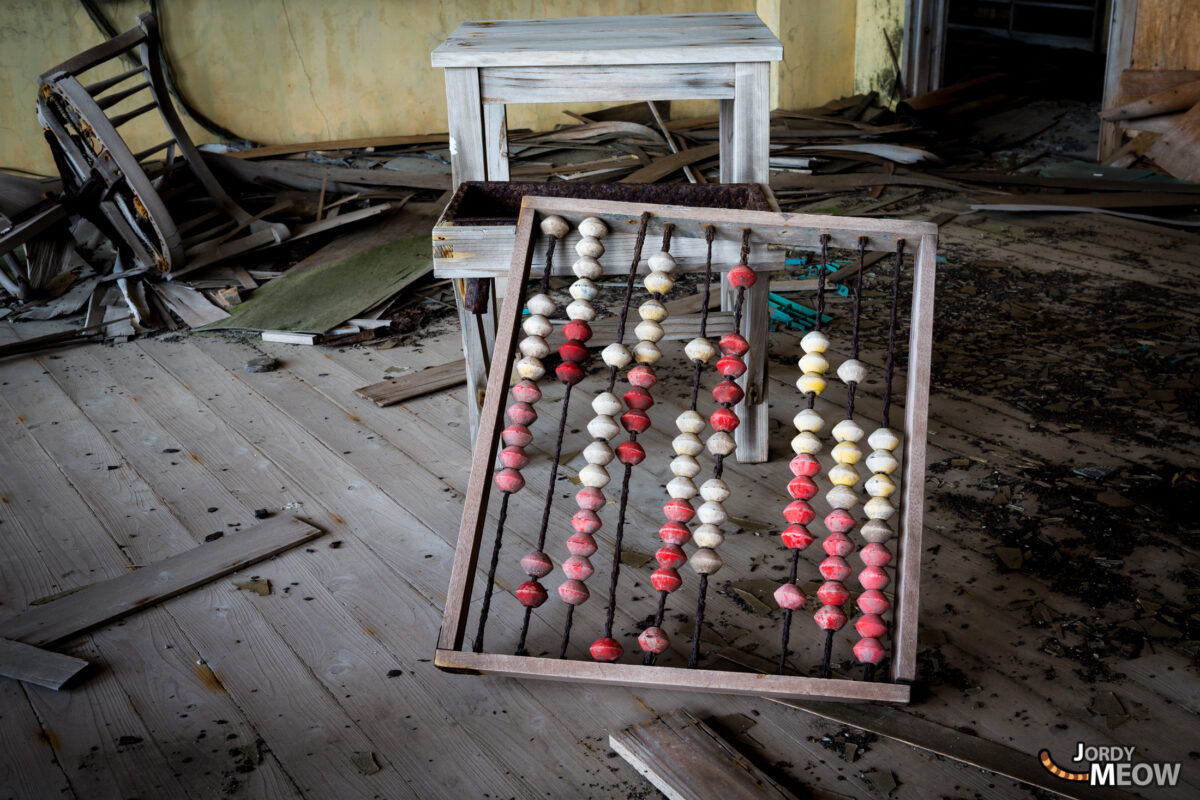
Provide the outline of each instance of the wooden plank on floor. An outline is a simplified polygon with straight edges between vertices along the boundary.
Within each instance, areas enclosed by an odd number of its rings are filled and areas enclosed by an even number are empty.
[[[427,368],[399,377],[386,380],[356,389],[355,394],[376,404],[382,408],[411,398],[460,385],[466,382],[466,363],[464,358],[459,360]]]
[[[81,672],[89,666],[87,661],[0,637],[0,675],[5,677],[55,690],[61,689]]]

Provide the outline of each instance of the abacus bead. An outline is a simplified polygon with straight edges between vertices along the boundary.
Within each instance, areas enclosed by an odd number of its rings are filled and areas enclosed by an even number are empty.
[[[583,510],[595,512],[604,506],[606,502],[604,495],[599,489],[585,486],[577,492],[575,498],[578,506]]]
[[[527,426],[532,424],[537,418],[536,412],[530,404],[522,402],[515,402],[506,411],[506,415],[511,422]]]
[[[890,580],[885,570],[879,567],[867,566],[859,574],[858,579],[863,588],[868,590],[872,589],[881,590],[887,586]]]
[[[639,364],[651,365],[657,363],[662,357],[661,351],[655,343],[648,341],[639,341],[634,346],[632,352],[635,359]]]
[[[885,474],[877,473],[867,480],[864,487],[869,494],[874,497],[881,497],[886,498],[895,492],[896,486],[893,480]]]
[[[653,298],[645,301],[639,306],[639,316],[644,320],[648,320],[661,323],[667,317],[669,312],[663,304]]]
[[[577,580],[569,579],[558,586],[558,593],[562,601],[570,605],[576,606],[586,602],[590,595],[588,588],[583,582]]]
[[[635,334],[639,339],[655,343],[661,340],[666,333],[658,322],[647,320],[643,320],[637,324],[634,330]]]
[[[529,463],[529,459],[522,448],[514,446],[507,446],[500,451],[499,456],[500,463],[505,467],[515,469],[522,469]]]
[[[858,496],[853,490],[845,486],[835,486],[826,494],[826,499],[830,506],[836,509],[849,509],[855,507],[858,502]]]
[[[824,522],[827,529],[833,533],[845,534],[854,528],[856,521],[846,510],[840,508],[836,508],[825,517]]]
[[[661,250],[651,255],[647,262],[651,270],[669,272],[675,269],[677,265],[676,259],[668,252]]]
[[[673,498],[664,505],[664,516],[671,522],[685,523],[691,520],[696,513],[690,502],[681,498]]]
[[[723,566],[723,562],[721,558],[714,550],[707,548],[701,548],[694,552],[689,562],[689,566],[698,574],[705,575],[710,575],[715,573]]]
[[[690,499],[697,494],[697,489],[693,481],[689,478],[681,476],[676,476],[668,482],[666,488],[669,495],[673,498]]]
[[[526,307],[531,315],[538,315],[547,318],[555,312],[555,305],[552,299],[548,295],[541,293],[529,297],[526,303]]]
[[[649,429],[651,422],[647,414],[643,411],[635,409],[631,409],[623,413],[620,418],[622,426],[628,431],[634,433],[642,433]]]
[[[778,587],[774,593],[774,598],[777,604],[781,608],[791,610],[797,610],[801,608],[805,605],[807,599],[804,594],[795,584],[789,583],[785,583]]]
[[[732,355],[724,355],[717,361],[717,370],[724,378],[737,378],[744,374],[746,370],[746,365],[741,357]]]
[[[720,503],[708,501],[703,503],[697,511],[697,516],[701,522],[705,524],[720,525],[728,520],[728,514]]]
[[[572,528],[578,533],[576,534],[589,535],[594,533],[601,528],[602,523],[595,511],[582,509],[574,513],[571,519]]]
[[[852,570],[846,561],[838,556],[829,556],[819,564],[819,570],[822,576],[828,581],[841,582],[851,574]]]
[[[675,453],[679,455],[695,456],[704,450],[704,446],[699,437],[691,433],[681,433],[672,440],[672,446]]]
[[[572,361],[564,361],[555,368],[555,374],[559,381],[565,384],[574,385],[580,382],[587,374],[580,365]]]
[[[532,313],[529,316],[525,317],[522,323],[522,329],[524,333],[530,336],[546,337],[552,333],[553,327],[546,316]]]
[[[606,465],[611,462],[615,455],[612,449],[605,441],[594,441],[586,446],[582,453],[586,462],[590,464]]]
[[[580,256],[574,263],[572,267],[573,271],[577,277],[594,280],[600,277],[603,273],[603,267],[596,258],[589,256]]]
[[[659,654],[665,651],[669,646],[670,642],[669,637],[662,628],[651,626],[642,631],[638,638],[639,645],[644,652],[655,654]]]
[[[827,606],[839,607],[849,599],[849,592],[839,581],[826,581],[818,590],[818,599]]]
[[[498,488],[503,492],[514,493],[519,491],[524,487],[525,483],[521,474],[518,470],[510,468],[504,468],[494,476],[494,480]]]
[[[662,271],[654,270],[649,273],[644,277],[643,282],[645,287],[650,293],[662,295],[670,291],[674,284],[674,281],[668,273]]]
[[[787,488],[790,496],[795,499],[809,500],[817,494],[818,488],[814,481],[809,477],[799,476],[792,479],[788,484]]]
[[[715,456],[727,456],[734,452],[736,445],[734,438],[724,431],[718,431],[709,437],[706,444],[708,450]]]
[[[843,362],[838,368],[837,373],[839,378],[846,383],[859,383],[866,377],[866,367],[859,361],[855,359],[850,359]]]
[[[567,547],[570,554],[574,556],[589,557],[597,551],[597,545],[593,536],[587,533],[575,532],[567,541]]]
[[[873,473],[890,474],[894,472],[898,469],[899,463],[892,452],[885,450],[875,450],[866,458],[866,465]]]
[[[527,380],[522,380],[513,386],[510,391],[513,397],[518,401],[532,404],[541,399],[542,393],[534,382]]]
[[[589,322],[595,318],[596,313],[591,303],[585,300],[573,300],[566,308],[566,313],[571,320],[575,320]]]
[[[744,392],[738,384],[730,380],[725,380],[718,383],[713,390],[713,396],[717,403],[724,405],[732,405],[741,401],[744,397]]]
[[[691,340],[685,345],[684,351],[687,358],[692,361],[699,361],[706,363],[712,359],[718,351],[708,339],[698,337]]]
[[[728,272],[728,278],[730,285],[736,288],[748,288],[754,285],[757,279],[756,273],[744,264],[738,264]]]
[[[518,600],[526,607],[535,608],[540,606],[546,601],[548,594],[544,587],[536,580],[531,580],[523,583],[516,589],[515,594]]]
[[[616,453],[618,459],[622,464],[631,465],[636,465],[642,462],[645,458],[646,454],[642,445],[634,441],[626,441],[617,446]]]
[[[698,547],[714,549],[720,546],[724,541],[724,535],[720,528],[716,525],[711,523],[706,523],[698,526],[693,533],[693,540]]]
[[[793,423],[798,431],[806,431],[815,433],[823,428],[824,424],[824,420],[820,414],[813,409],[807,408],[803,408],[793,417]]]
[[[863,430],[856,422],[851,419],[843,419],[836,424],[831,432],[834,438],[839,442],[847,441],[856,443],[862,439],[865,434]]]
[[[886,522],[880,519],[870,519],[863,526],[860,532],[864,540],[870,543],[882,543],[891,538],[893,532]]]
[[[805,526],[798,524],[792,524],[781,533],[781,542],[789,549],[797,549],[802,550],[807,548],[813,542],[813,538]]]
[[[569,231],[569,224],[561,217],[557,215],[548,215],[540,221],[540,230],[544,235],[559,238],[564,237]]]
[[[691,478],[695,477],[701,471],[701,467],[698,461],[692,456],[681,454],[672,460],[670,464],[670,469],[674,475]]]
[[[652,388],[658,381],[657,377],[653,369],[647,366],[639,364],[630,369],[625,379],[632,385],[644,389]]]
[[[886,567],[892,560],[892,554],[882,543],[872,542],[865,545],[860,552],[861,558],[865,565],[876,567]]]
[[[681,413],[676,419],[676,423],[677,427],[681,432],[689,434],[696,434],[703,430],[706,426],[706,422],[703,416],[696,411],[688,409]]]
[[[876,638],[865,638],[857,642],[853,647],[853,651],[860,663],[869,664],[877,664],[885,657],[886,652],[881,643]]]
[[[709,421],[714,430],[721,432],[727,432],[735,430],[739,426],[740,421],[736,414],[730,409],[722,407],[715,410],[710,416]]]
[[[874,431],[868,439],[868,443],[874,450],[885,450],[890,451],[895,450],[899,443],[900,439],[899,435],[893,430],[889,428],[879,428]]]
[[[667,567],[660,567],[652,572],[651,581],[655,589],[658,591],[675,592],[682,584],[682,580],[676,569]]]
[[[602,238],[608,234],[608,227],[604,221],[596,217],[587,217],[580,222],[578,229],[581,236],[586,236],[596,238]]]
[[[594,660],[602,662],[613,662],[620,658],[624,650],[618,641],[610,637],[603,637],[596,640],[589,649],[589,651]]]
[[[619,398],[613,392],[603,392],[595,397],[592,402],[592,409],[597,415],[614,416],[621,412],[623,407]]]
[[[545,369],[540,359],[532,357],[526,357],[519,360],[515,366],[515,369],[519,377],[526,380],[536,381],[545,375]]]
[[[793,451],[799,455],[806,455],[810,456],[821,451],[822,447],[821,441],[814,433],[807,431],[802,431],[790,441]]]
[[[855,627],[860,636],[864,638],[878,638],[886,634],[887,630],[887,626],[880,616],[873,614],[864,614],[857,619],[855,623]]]
[[[857,604],[861,611],[867,614],[883,615],[890,607],[890,603],[884,594],[878,590],[868,590],[860,594],[857,601]]]
[[[598,258],[606,251],[599,238],[590,236],[582,236],[575,246],[575,250],[578,256],[585,256],[599,259]]]
[[[810,331],[801,339],[801,347],[807,353],[823,353],[829,348],[830,341],[826,335],[819,331]]]
[[[551,348],[544,338],[540,336],[525,336],[519,343],[518,348],[522,355],[526,357],[543,358],[551,352]]]
[[[654,403],[653,398],[647,390],[640,387],[635,386],[624,393],[623,399],[627,407],[641,410],[645,410],[651,407]]]
[[[660,528],[659,533],[661,539],[668,544],[681,545],[686,544],[691,538],[691,532],[681,523],[672,521],[665,524]]]
[[[594,567],[586,557],[573,555],[562,563],[562,571],[567,578],[575,580],[586,581],[594,572]]]
[[[532,440],[532,436],[527,427],[519,424],[513,424],[503,429],[501,436],[505,444],[510,446],[523,447],[527,446]]]
[[[587,429],[590,435],[597,439],[611,439],[620,432],[620,428],[612,417],[605,415],[598,415],[588,422]]]
[[[852,487],[859,482],[860,477],[858,472],[853,465],[847,464],[835,464],[829,471],[829,479],[832,484]]]
[[[804,500],[795,500],[784,508],[784,518],[791,524],[805,525],[812,521],[815,517],[815,513],[811,506]]]
[[[687,556],[680,546],[672,544],[665,544],[656,551],[656,560],[660,567],[675,569],[685,564],[687,560]]]
[[[891,518],[895,513],[895,509],[887,498],[883,497],[872,497],[864,506],[864,511],[870,519],[887,520]]]
[[[794,457],[789,464],[790,468],[794,475],[799,476],[812,477],[819,473],[820,469],[819,461],[812,455],[807,453],[802,453]]]
[[[844,625],[846,621],[846,616],[838,606],[834,605],[825,605],[814,614],[814,620],[822,630],[831,631],[836,631],[841,629]]]
[[[594,299],[598,293],[598,288],[590,279],[580,278],[571,284],[569,290],[570,294],[574,300],[586,301],[590,301]]]
[[[807,353],[799,359],[798,365],[803,373],[811,373],[824,374],[828,369],[829,365],[827,360],[821,353]]]
[[[719,342],[719,346],[722,353],[726,355],[743,356],[749,351],[749,345],[746,339],[738,333],[730,333],[722,336]]]
[[[552,571],[553,567],[552,563],[548,555],[543,552],[537,551],[532,551],[523,557],[520,562],[521,566],[525,573],[535,578],[540,578],[548,574]]]
[[[844,464],[855,464],[861,459],[862,453],[861,449],[853,442],[849,441],[843,441],[835,445],[831,452],[831,454],[836,462]]]
[[[804,394],[812,393],[820,395],[827,386],[827,382],[824,377],[817,373],[805,373],[798,378],[796,384],[799,391]]]
[[[633,357],[624,345],[614,342],[605,347],[601,354],[603,360],[605,364],[611,367],[622,368],[629,364]]]
[[[723,502],[730,496],[731,492],[728,486],[723,480],[716,478],[712,478],[704,482],[700,489],[700,494],[705,501],[718,502]]]
[[[833,533],[822,541],[822,549],[830,556],[844,557],[854,550],[854,543],[843,533]]]
[[[578,477],[583,486],[600,489],[607,485],[611,479],[606,469],[602,466],[594,464],[586,464],[579,472]]]

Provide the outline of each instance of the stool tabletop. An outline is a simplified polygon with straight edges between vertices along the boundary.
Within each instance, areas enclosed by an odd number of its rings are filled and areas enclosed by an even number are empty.
[[[708,14],[650,15],[463,22],[432,54],[433,67],[499,67],[674,64],[781,61],[782,45],[755,13],[714,13]]]

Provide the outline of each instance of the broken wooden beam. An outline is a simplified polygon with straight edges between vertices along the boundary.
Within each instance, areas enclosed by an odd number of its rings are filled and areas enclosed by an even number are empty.
[[[1182,84],[1100,112],[1100,119],[1107,121],[1130,120],[1160,115],[1180,111],[1185,111],[1200,102],[1200,80]]]
[[[60,690],[90,665],[87,661],[36,647],[6,638],[0,638],[0,675],[9,678],[55,690]]]
[[[1186,113],[1146,151],[1146,156],[1171,175],[1181,180],[1193,182],[1200,181],[1200,103],[1197,103]]]
[[[466,382],[466,363],[464,358],[456,361],[423,369],[401,377],[386,380],[356,389],[355,394],[373,402],[380,407],[390,406],[408,399],[460,385]]]

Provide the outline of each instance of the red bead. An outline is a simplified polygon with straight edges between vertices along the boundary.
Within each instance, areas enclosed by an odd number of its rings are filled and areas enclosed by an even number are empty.
[[[661,539],[668,544],[677,545],[682,545],[687,543],[691,538],[691,533],[687,527],[678,521],[670,521],[661,527],[659,533]]]
[[[532,404],[541,399],[542,394],[536,384],[530,380],[526,379],[519,382],[512,387],[510,391],[513,397],[518,401]]]
[[[798,549],[802,550],[808,547],[814,540],[810,533],[803,525],[797,524],[793,524],[783,531],[781,538],[784,545],[791,549]]]
[[[861,638],[879,638],[886,634],[887,630],[887,626],[880,616],[873,614],[867,614],[859,617],[855,623],[855,627]]]
[[[587,342],[592,337],[593,333],[588,322],[581,320],[571,320],[564,325],[563,330],[564,336],[569,340],[574,340],[580,342]]]
[[[576,363],[581,363],[587,360],[589,353],[588,348],[579,341],[569,339],[559,346],[558,352],[560,356],[564,361],[568,361]]]
[[[890,603],[880,590],[867,590],[858,597],[857,604],[861,611],[866,614],[883,615],[890,607]]]
[[[858,577],[860,583],[864,589],[873,590],[880,590],[886,587],[890,581],[890,579],[885,570],[879,567],[868,566],[861,571]]]
[[[726,355],[743,356],[749,351],[749,345],[746,339],[739,334],[734,333],[723,335],[719,341],[719,347],[721,352]]]
[[[597,545],[594,538],[589,533],[576,532],[567,541],[567,548],[571,555],[576,556],[589,557],[597,551]]]
[[[601,490],[595,487],[583,487],[577,493],[575,498],[578,505],[583,510],[595,512],[604,506],[606,502],[605,498]]]
[[[680,546],[671,544],[666,544],[658,548],[655,555],[657,563],[662,567],[672,569],[676,569],[683,565],[687,560],[687,556]]]
[[[608,637],[603,637],[596,640],[589,649],[589,651],[595,661],[608,662],[616,661],[623,654],[623,649],[619,642],[612,638]]]
[[[502,431],[502,439],[506,445],[520,447],[526,447],[532,440],[532,435],[526,426],[519,424],[511,424]]]
[[[643,364],[638,364],[630,369],[626,377],[627,381],[633,386],[645,389],[651,388],[656,384],[658,380],[654,371],[649,365]]]
[[[819,567],[819,571],[826,581],[842,581],[851,574],[851,569],[845,560],[838,556],[832,555],[823,560]]]
[[[804,500],[795,500],[787,506],[786,506],[783,513],[787,522],[794,524],[805,525],[810,522],[815,518],[815,513],[811,506]]]
[[[552,563],[548,555],[543,552],[537,551],[532,551],[522,558],[520,564],[525,573],[535,578],[539,578],[549,574],[553,567]]]
[[[594,572],[594,567],[586,557],[578,556],[572,556],[562,563],[562,571],[566,577],[573,580],[586,581]]]
[[[522,469],[529,463],[529,459],[522,448],[514,446],[510,446],[502,449],[499,454],[498,459],[503,466],[514,469]]]
[[[748,288],[754,285],[757,279],[756,273],[744,264],[737,264],[728,274],[728,279],[730,284],[737,288]]]
[[[845,533],[853,529],[856,523],[853,517],[844,509],[835,509],[826,516],[824,521],[828,530],[835,533]]]
[[[854,551],[854,543],[843,533],[832,533],[822,542],[822,546],[827,555],[843,557]]]
[[[639,387],[633,387],[624,393],[623,398],[627,407],[643,411],[649,408],[655,403],[650,393],[646,389]]]
[[[821,629],[828,631],[836,631],[841,629],[844,625],[846,621],[846,617],[844,613],[837,605],[825,605],[816,612],[814,616],[814,620]]]
[[[601,521],[594,510],[579,510],[572,516],[571,523],[573,528],[577,533],[584,534],[594,534],[601,526]]]
[[[555,369],[555,375],[563,384],[574,385],[580,382],[586,375],[585,371],[577,363],[570,361],[562,361]]]
[[[505,468],[496,474],[494,478],[495,483],[502,492],[514,493],[519,491],[524,487],[525,482],[521,474],[517,469]]]
[[[779,607],[784,609],[795,610],[802,608],[805,604],[807,599],[804,594],[795,584],[789,583],[785,583],[776,589],[774,593],[774,597]]]
[[[818,591],[818,598],[823,605],[841,607],[849,598],[849,591],[839,582],[830,580],[822,584]]]
[[[713,398],[721,405],[727,404],[732,405],[741,401],[744,397],[744,392],[738,384],[730,380],[726,380],[718,383],[713,390]]]
[[[790,495],[793,499],[809,500],[817,494],[818,488],[814,481],[810,478],[805,476],[797,476],[790,481],[787,488]]]
[[[860,663],[868,664],[877,664],[884,658],[886,652],[881,644],[877,639],[871,638],[867,638],[861,640],[855,644],[853,650]]]
[[[682,582],[680,575],[675,569],[662,567],[655,570],[651,576],[651,581],[655,589],[659,591],[674,592],[681,586]]]
[[[634,441],[624,441],[616,449],[616,455],[618,460],[623,464],[632,465],[636,465],[642,462],[645,458],[646,454],[642,445]]]
[[[628,432],[635,433],[642,433],[649,429],[651,422],[647,414],[643,411],[636,409],[630,409],[622,414],[620,420],[622,425]]]
[[[814,476],[820,472],[820,466],[819,462],[814,455],[806,453],[795,455],[790,464],[790,468],[794,475],[799,476],[810,477]]]
[[[557,591],[562,601],[570,605],[580,605],[589,599],[590,593],[586,586],[583,582],[576,580],[569,579],[560,584]]]
[[[638,637],[639,644],[643,651],[648,653],[659,654],[665,651],[669,646],[669,637],[663,629],[658,627],[648,627]]]
[[[524,606],[534,608],[538,607],[546,601],[548,594],[545,588],[536,580],[531,580],[525,582],[518,587],[515,593],[517,598]]]
[[[537,414],[532,405],[524,402],[515,402],[506,411],[506,415],[512,423],[528,426],[534,423],[537,418]]]
[[[717,370],[723,377],[731,379],[741,377],[746,371],[746,364],[740,357],[731,355],[725,355],[720,358],[717,363]]]
[[[692,519],[695,513],[693,506],[688,500],[681,498],[673,498],[664,505],[664,514],[670,522],[681,523],[685,523]]]
[[[892,560],[892,555],[884,544],[877,542],[872,542],[863,547],[860,554],[863,561],[867,566],[883,567],[887,566]]]
[[[715,410],[710,416],[710,423],[714,429],[719,431],[730,432],[736,429],[740,423],[739,417],[730,409],[722,407]]]

